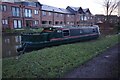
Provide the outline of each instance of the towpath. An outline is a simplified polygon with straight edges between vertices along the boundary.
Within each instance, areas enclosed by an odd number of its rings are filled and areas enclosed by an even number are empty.
[[[120,66],[120,62],[119,64],[120,61],[118,61],[118,59],[120,60],[119,58],[118,57],[120,54],[120,50],[119,52],[120,48],[120,43],[118,44],[117,44],[108,49],[101,54],[89,61],[83,65],[77,68],[72,71],[71,71],[63,77],[66,78],[116,78],[120,77],[119,72],[120,74],[120,68],[119,70]]]

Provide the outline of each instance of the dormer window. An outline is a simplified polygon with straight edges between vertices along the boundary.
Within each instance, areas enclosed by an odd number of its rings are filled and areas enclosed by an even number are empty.
[[[31,6],[36,7],[37,6],[35,2],[26,2],[28,6]]]
[[[42,11],[42,16],[46,16],[48,14],[44,11]]]

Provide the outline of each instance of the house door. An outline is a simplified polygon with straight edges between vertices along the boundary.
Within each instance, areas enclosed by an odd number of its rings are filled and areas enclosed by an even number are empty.
[[[26,27],[32,27],[32,20],[26,20]]]

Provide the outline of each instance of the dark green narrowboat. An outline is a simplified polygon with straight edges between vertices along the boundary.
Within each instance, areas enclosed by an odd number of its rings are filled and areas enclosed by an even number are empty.
[[[44,28],[42,32],[40,33],[33,33],[21,34],[22,40],[21,39],[22,45],[23,46],[17,49],[18,52],[22,51],[24,52],[28,51],[37,50],[45,47],[57,45],[68,43],[74,42],[87,40],[94,39],[98,38],[100,34],[99,28],[96,24],[95,26],[91,26],[79,27],[72,27],[68,28],[60,27],[48,27]]]

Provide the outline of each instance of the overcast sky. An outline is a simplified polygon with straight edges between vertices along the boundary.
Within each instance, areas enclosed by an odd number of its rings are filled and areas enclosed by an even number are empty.
[[[44,4],[57,7],[62,8],[66,8],[68,6],[78,7],[82,7],[84,9],[85,8],[89,8],[92,14],[105,14],[104,9],[102,5],[102,0],[40,0],[38,1],[42,4]]]

